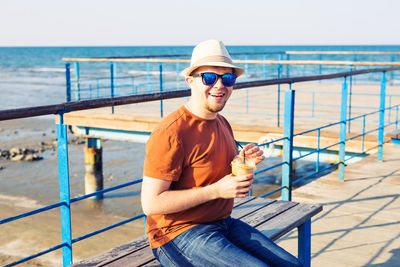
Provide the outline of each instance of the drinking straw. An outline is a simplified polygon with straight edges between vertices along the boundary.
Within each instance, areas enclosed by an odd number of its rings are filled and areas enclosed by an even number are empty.
[[[237,145],[241,147],[243,150],[244,159],[243,163],[245,164],[245,151],[243,147],[239,142],[235,141]]]

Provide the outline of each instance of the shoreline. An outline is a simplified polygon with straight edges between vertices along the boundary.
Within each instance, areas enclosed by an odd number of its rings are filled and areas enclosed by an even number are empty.
[[[57,153],[56,149],[46,149],[41,155],[44,159],[33,161],[16,161],[0,159],[0,219],[11,217],[42,207],[59,202]],[[51,210],[34,215],[1,225],[0,246],[0,265],[4,265],[14,261],[57,245],[61,240],[61,235],[59,207]],[[71,205],[71,219],[73,238],[84,235],[134,216],[141,213],[139,186],[133,186],[106,194],[104,199],[100,200],[87,199]],[[54,119],[42,118],[33,118],[5,121],[0,121],[0,151],[17,147],[39,150],[43,142],[53,142],[56,138],[56,127]],[[132,156],[122,160],[116,159],[116,154],[120,154],[122,147],[126,147],[132,151],[131,155],[139,154],[139,158],[143,156],[143,145],[131,144],[112,141],[102,142],[105,151],[104,160],[104,178],[105,188],[109,187],[138,178],[140,168],[131,165],[136,159]],[[143,220],[141,219],[84,240],[73,245],[73,257],[75,261],[89,257],[134,239],[139,236],[143,235]],[[82,195],[84,190],[84,177],[83,144],[74,136],[69,134],[69,141],[78,140],[69,144],[71,197]],[[55,251],[26,262],[21,266],[62,266],[61,249]]]

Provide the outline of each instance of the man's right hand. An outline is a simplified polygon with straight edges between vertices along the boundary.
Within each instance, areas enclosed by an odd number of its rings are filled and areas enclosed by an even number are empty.
[[[254,175],[252,174],[240,176],[234,176],[230,174],[221,179],[217,182],[212,185],[215,188],[218,198],[242,198],[248,196],[252,184],[254,180]]]

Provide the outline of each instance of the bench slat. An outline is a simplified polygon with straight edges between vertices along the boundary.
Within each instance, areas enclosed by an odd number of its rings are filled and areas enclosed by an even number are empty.
[[[246,217],[242,217],[241,220],[254,227],[256,227],[261,224],[265,222],[268,223],[269,220],[274,217],[286,210],[291,208],[293,206],[299,204],[295,202],[281,201],[275,201],[269,205],[264,207],[260,209],[256,212],[255,213],[251,213],[247,216]]]
[[[155,257],[152,253],[150,246],[146,246],[141,250],[137,252],[131,253],[122,257],[120,257],[117,259],[111,262],[100,266],[115,267],[122,267],[120,266],[129,267],[144,266],[150,263],[155,261]]]
[[[240,219],[241,218],[249,214],[257,211],[262,208],[271,204],[277,200],[268,199],[256,198],[241,205],[234,208],[231,214],[232,217]]]
[[[154,257],[149,247],[148,240],[146,236],[142,236],[130,242],[114,248],[109,250],[105,252],[83,260],[78,263],[71,265],[75,267],[94,266],[103,266],[119,259],[125,257],[130,254],[137,254],[143,256],[143,263],[147,262],[154,258]]]
[[[322,205],[313,205],[300,203],[300,204],[293,206],[285,211],[276,216],[270,220],[256,227],[260,231],[271,239],[275,241],[276,240],[290,231],[294,228],[299,226],[316,214],[322,211]]]
[[[154,260],[144,265],[142,265],[140,266],[147,267],[162,267],[160,263],[159,264],[158,260],[154,259]]]

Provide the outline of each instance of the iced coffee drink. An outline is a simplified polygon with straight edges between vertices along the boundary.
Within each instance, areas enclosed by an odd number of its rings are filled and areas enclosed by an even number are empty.
[[[255,160],[251,158],[244,158],[243,155],[237,155],[233,160],[231,163],[232,169],[232,174],[235,176],[240,176],[244,175],[253,174],[256,168]]]

